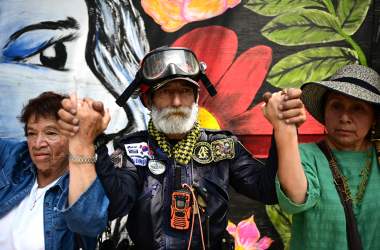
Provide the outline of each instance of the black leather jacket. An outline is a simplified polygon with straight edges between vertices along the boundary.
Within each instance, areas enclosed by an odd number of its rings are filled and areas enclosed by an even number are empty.
[[[196,156],[188,164],[180,167],[180,176],[173,168],[180,166],[172,159],[167,157],[151,138],[146,131],[138,132],[123,138],[115,148],[115,152],[109,157],[106,147],[98,149],[98,160],[96,164],[96,170],[110,200],[109,213],[111,219],[128,214],[127,228],[131,238],[138,249],[186,249],[190,234],[190,230],[179,230],[170,228],[170,218],[171,194],[177,187],[179,175],[182,183],[187,183],[197,187],[198,192],[206,201],[206,208],[200,212],[201,216],[205,241],[210,243],[209,249],[221,249],[221,239],[227,224],[228,203],[229,199],[228,188],[229,184],[238,192],[267,204],[273,204],[277,202],[274,182],[277,168],[277,158],[273,142],[266,165],[251,156],[241,143],[231,133],[224,131],[201,130],[201,134],[198,142],[207,142],[210,146],[211,142],[224,142],[228,141],[233,144],[232,152],[230,146],[226,147],[227,153],[209,163],[201,164]],[[202,249],[198,219],[196,217],[192,239],[192,249]],[[147,165],[152,159],[157,160],[165,165],[165,171],[161,174],[153,174]],[[145,150],[148,145],[149,151]],[[228,157],[233,159],[223,159]]]

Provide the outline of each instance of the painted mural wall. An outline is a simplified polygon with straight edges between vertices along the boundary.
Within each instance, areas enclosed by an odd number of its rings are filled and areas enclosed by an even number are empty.
[[[120,134],[129,132],[145,126],[146,112],[141,103],[131,100],[125,108],[121,108],[116,105],[115,100],[129,84],[133,78],[140,60],[149,49],[149,43],[146,36],[143,19],[130,1],[77,0],[14,0],[10,1],[0,0],[0,7],[0,118],[0,137],[18,138],[23,136],[22,128],[17,120],[17,116],[26,100],[37,95],[43,91],[52,90],[67,93],[77,92],[79,96],[83,97],[87,96],[104,101],[106,105],[111,111],[112,121],[107,131],[110,134]]]
[[[376,28],[373,15],[374,3],[370,0],[295,0],[208,0],[143,0],[139,1],[119,0],[112,1],[106,0],[0,0],[0,137],[22,138],[23,132],[17,116],[26,100],[48,90],[70,93],[76,91],[80,97],[87,96],[102,100],[111,111],[112,120],[107,132],[110,138],[144,128],[149,117],[139,100],[130,100],[124,108],[118,107],[114,101],[130,83],[144,54],[151,49],[165,45],[191,47],[198,57],[207,64],[207,74],[219,93],[216,97],[211,98],[202,86],[200,100],[200,120],[204,127],[227,129],[239,135],[246,147],[258,157],[266,156],[272,130],[261,114],[260,108],[262,93],[288,87],[296,87],[305,82],[325,79],[334,73],[339,67],[354,62],[371,65],[373,38]],[[314,140],[323,133],[321,126],[309,116],[307,122],[299,129],[301,140]]]

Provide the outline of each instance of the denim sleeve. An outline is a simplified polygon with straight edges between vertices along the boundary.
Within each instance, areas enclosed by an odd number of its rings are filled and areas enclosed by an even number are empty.
[[[97,178],[91,185],[79,198],[72,206],[68,207],[68,189],[65,190],[58,204],[58,209],[63,215],[65,219],[70,230],[77,233],[88,236],[94,237],[103,232],[107,224],[108,217],[107,212],[109,201],[106,195],[99,179]]]
[[[0,138],[0,170],[4,165],[5,158],[8,154],[9,156],[9,152],[6,141]]]
[[[17,152],[21,152],[25,150],[27,150],[26,142],[22,142],[14,140],[8,140],[0,138],[0,170],[4,167],[6,163],[9,159],[9,157],[10,157],[14,158],[12,159],[14,162],[17,156]]]

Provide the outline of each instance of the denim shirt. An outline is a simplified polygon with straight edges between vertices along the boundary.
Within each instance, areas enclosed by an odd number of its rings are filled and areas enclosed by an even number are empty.
[[[46,192],[44,200],[44,230],[45,250],[51,250],[62,249],[66,250],[82,248],[85,249],[95,249],[96,245],[96,236],[103,231],[107,223],[107,210],[109,201],[98,178],[92,184],[79,198],[72,206],[68,207],[68,196],[69,176],[67,172]],[[36,169],[30,158],[26,142],[19,142],[0,139],[0,219],[19,204],[30,192],[36,179]]]

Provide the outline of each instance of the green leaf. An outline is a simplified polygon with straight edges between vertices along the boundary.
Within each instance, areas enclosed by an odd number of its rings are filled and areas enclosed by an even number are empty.
[[[284,245],[284,250],[289,249],[289,245],[291,236],[292,215],[288,214],[284,211],[281,208],[278,204],[276,205],[266,205],[266,210],[267,214],[276,230],[279,234],[282,240]]]
[[[319,81],[327,78],[333,74],[338,69],[345,65],[352,63],[357,60],[357,55],[355,51],[348,48],[338,47],[323,47],[317,48],[308,49],[286,57],[281,60],[275,65],[271,69],[266,80],[274,86],[280,88],[299,87],[304,83],[312,81]]]
[[[338,17],[341,24],[342,30],[349,35],[354,34],[359,28],[364,20],[366,16],[372,0],[340,0],[338,5],[337,12]]]
[[[272,0],[248,0],[244,7],[249,9],[258,14],[265,16],[276,16],[283,13],[293,10],[300,7],[317,7],[321,8],[324,7],[322,0],[280,0],[276,1]]]
[[[262,28],[261,32],[266,38],[278,44],[286,46],[311,44],[322,43],[343,40],[344,38],[336,31],[340,29],[340,26],[337,18],[326,12],[318,10],[308,10],[301,8],[299,8],[294,11],[283,14],[275,18]]]

